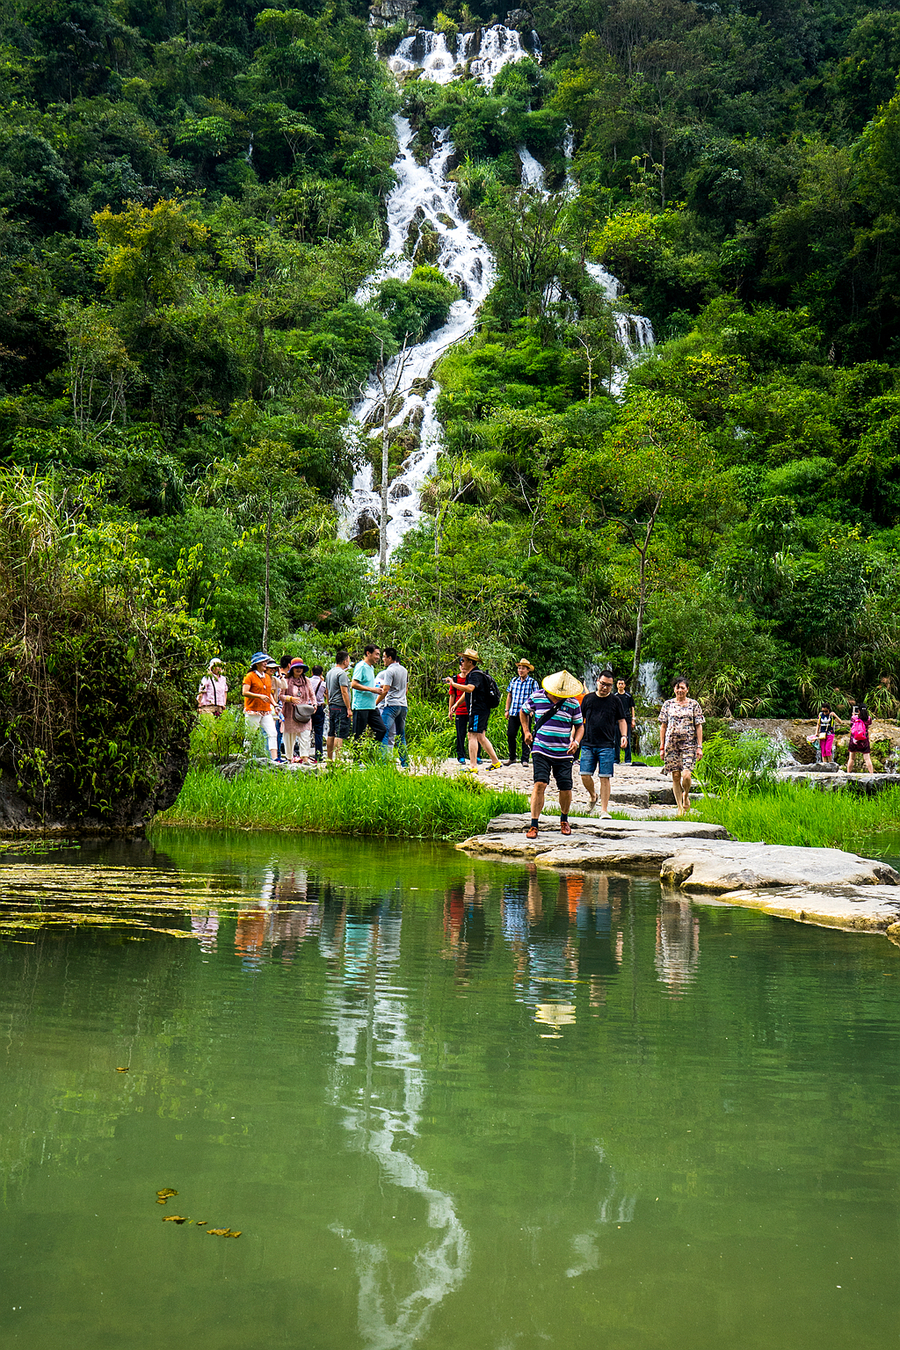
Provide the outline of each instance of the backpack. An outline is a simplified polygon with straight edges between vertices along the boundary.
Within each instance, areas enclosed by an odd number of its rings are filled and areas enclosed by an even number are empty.
[[[858,741],[865,740],[867,735],[867,729],[866,724],[859,715],[855,715],[851,720],[850,733],[852,739]]]
[[[501,695],[498,687],[493,677],[485,672],[483,672],[486,683],[486,699],[489,709],[494,710],[499,706],[501,701]]]

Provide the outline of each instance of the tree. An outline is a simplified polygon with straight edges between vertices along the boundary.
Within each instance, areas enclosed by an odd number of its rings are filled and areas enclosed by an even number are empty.
[[[632,679],[636,678],[640,664],[648,586],[648,563],[655,530],[663,514],[694,504],[708,493],[717,471],[710,466],[711,451],[700,427],[677,399],[640,391],[631,398],[620,420],[600,446],[583,447],[571,452],[548,486],[550,512],[558,524],[571,529],[572,514],[583,533],[607,524],[636,552],[638,568],[637,603]]]
[[[190,290],[197,272],[196,251],[207,239],[209,232],[206,227],[189,216],[183,204],[163,198],[150,208],[131,201],[125,211],[117,214],[106,209],[94,215],[93,220],[105,252],[101,273],[110,296],[137,304],[144,315],[154,306],[183,299]]]

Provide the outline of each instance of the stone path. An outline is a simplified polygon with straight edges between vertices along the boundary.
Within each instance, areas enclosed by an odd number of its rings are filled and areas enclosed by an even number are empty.
[[[526,861],[540,867],[567,870],[619,870],[657,874],[664,885],[685,891],[698,898],[714,896],[723,901],[826,926],[884,932],[900,943],[900,874],[885,863],[835,849],[792,847],[735,842],[721,826],[683,820],[599,820],[589,817],[573,820],[573,835],[560,836],[558,818],[542,816],[537,840],[525,839],[529,816],[510,814],[493,818],[486,832],[456,846],[467,853],[507,861]]]
[[[664,775],[659,767],[616,765],[612,781],[611,804],[614,809],[650,810],[655,807],[676,805],[669,775]],[[511,788],[529,796],[533,783],[532,766],[517,764],[492,771],[486,764],[479,767],[478,778],[488,786],[496,788]],[[574,773],[573,811],[587,814],[589,807],[589,796],[582,783],[576,766]],[[453,776],[462,770],[456,759],[446,759],[437,771],[446,776]],[[558,792],[552,782],[546,793],[546,805],[558,807]],[[695,799],[701,794],[694,792]]]

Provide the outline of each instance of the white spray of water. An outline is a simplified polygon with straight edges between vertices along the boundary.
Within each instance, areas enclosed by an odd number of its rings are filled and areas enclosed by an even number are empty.
[[[452,305],[447,322],[423,341],[414,345],[387,365],[382,379],[389,391],[397,380],[396,409],[388,424],[393,431],[406,426],[418,430],[418,448],[412,451],[390,484],[388,503],[387,544],[389,557],[406,533],[421,520],[420,494],[441,450],[441,429],[434,410],[440,388],[429,378],[439,357],[473,330],[478,310],[493,285],[496,270],[488,247],[472,230],[460,212],[455,186],[448,178],[448,165],[455,150],[446,130],[435,132],[435,150],[427,165],[418,165],[412,152],[413,130],[407,118],[394,118],[399,149],[393,166],[397,181],[387,200],[388,237],[384,265],[357,295],[361,303],[369,298],[381,280],[393,276],[407,281],[413,271],[416,241],[425,233],[438,242],[434,264],[461,289],[461,298]],[[425,78],[444,84],[461,74],[474,34],[460,34],[455,58],[450,54],[444,34],[421,31],[402,40],[388,65],[397,74],[420,70]],[[505,65],[528,56],[516,31],[496,25],[481,32],[481,42],[468,68],[487,86]],[[373,465],[367,461],[356,475],[343,514],[343,531],[349,538],[364,528],[376,528],[381,515],[381,494],[375,489]],[[351,416],[371,436],[380,437],[384,396],[380,381],[373,375]]]
[[[361,304],[370,299],[380,281],[390,277],[408,280],[415,265],[416,244],[425,236],[436,241],[435,265],[460,288],[461,298],[452,305],[446,324],[387,365],[382,376],[384,389],[396,389],[389,426],[393,433],[408,427],[419,441],[392,479],[388,494],[387,557],[422,518],[420,495],[442,449],[442,430],[435,411],[439,390],[430,373],[447,350],[473,332],[478,311],[494,283],[495,265],[489,249],[464,220],[447,170],[455,149],[446,130],[435,132],[435,151],[426,165],[419,165],[412,154],[413,131],[407,118],[394,118],[399,149],[393,166],[397,181],[387,200],[388,237],[383,265],[356,296]],[[541,47],[536,33],[531,33],[528,51],[518,31],[497,24],[474,33],[459,34],[452,53],[444,34],[421,30],[402,39],[387,65],[398,77],[420,71],[422,77],[444,85],[468,72],[489,87],[504,66],[527,57],[541,60]],[[381,495],[376,489],[373,465],[368,459],[354,477],[351,492],[342,509],[342,533],[349,538],[368,530],[377,530],[381,516]],[[613,380],[611,392],[621,391],[633,353],[654,340],[649,321],[636,315],[616,315],[616,336],[623,351],[631,354]],[[368,437],[381,439],[384,402],[382,382],[373,374],[352,413],[353,421]],[[544,169],[524,145],[519,148],[523,184],[544,191]],[[587,264],[596,280],[601,272],[610,298],[619,292],[618,282],[596,264]],[[574,141],[570,132],[563,147],[570,158]]]

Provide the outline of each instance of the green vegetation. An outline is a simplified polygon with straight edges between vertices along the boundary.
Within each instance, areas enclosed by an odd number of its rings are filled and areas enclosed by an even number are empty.
[[[201,650],[201,630],[166,576],[154,575],[136,549],[131,528],[108,521],[90,524],[92,501],[85,489],[78,504],[55,498],[25,474],[1,473],[0,486],[0,820],[8,827],[41,825],[123,828],[146,824],[156,810],[172,804],[186,770],[194,706],[185,691]]]
[[[372,762],[364,766],[340,765],[319,774],[251,770],[230,782],[211,769],[191,769],[175,805],[156,821],[162,824],[304,831],[390,838],[457,840],[484,831],[489,820],[498,813],[523,811],[528,803],[520,793],[487,789],[480,784],[433,775],[403,776],[392,764]]]
[[[709,713],[788,716],[862,697],[882,716],[900,711],[900,380],[899,29],[896,14],[828,0],[746,10],[674,0],[539,1],[532,12],[545,57],[505,67],[490,90],[467,78],[442,86],[413,78],[399,91],[381,64],[363,3],[158,7],[141,0],[13,0],[0,19],[0,463],[44,479],[48,495],[90,502],[94,528],[126,533],[129,557],[236,663],[263,641],[319,655],[375,635],[409,654],[414,702],[437,705],[456,650],[474,641],[502,683],[523,648],[542,672],[605,655],[623,669],[654,657],[667,677],[683,670]],[[452,134],[460,201],[495,253],[498,274],[474,335],[446,355],[438,371],[446,451],[424,494],[425,517],[376,583],[362,547],[339,537],[336,505],[367,449],[347,432],[349,408],[374,365],[443,322],[457,289],[435,269],[436,241],[426,229],[407,242],[411,280],[382,282],[364,303],[354,297],[379,260],[398,109],[412,120],[420,159],[431,153],[437,127]],[[611,376],[622,355],[616,308],[649,315],[660,342],[616,397]],[[467,5],[420,11],[449,35],[491,19]],[[549,196],[521,187],[517,148],[523,144],[545,165]],[[615,303],[583,265],[602,262],[626,287]],[[389,445],[391,470],[410,450],[402,433]]]
[[[900,789],[893,788],[865,798],[848,792],[824,792],[807,785],[777,784],[758,791],[737,790],[695,800],[690,818],[721,824],[740,841],[760,841],[771,844],[832,847],[866,854],[868,837],[882,831],[900,832]]]

